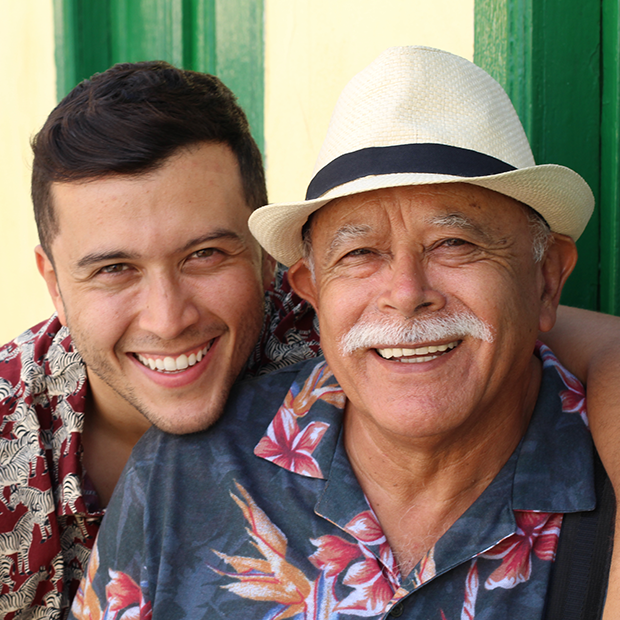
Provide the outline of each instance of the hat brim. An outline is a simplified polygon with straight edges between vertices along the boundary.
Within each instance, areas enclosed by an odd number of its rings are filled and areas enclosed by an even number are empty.
[[[273,203],[260,208],[250,215],[249,224],[251,232],[268,253],[286,266],[291,266],[302,257],[302,244],[301,229],[311,214],[334,199],[382,188],[460,182],[484,187],[515,199],[527,205],[543,216],[553,232],[567,235],[575,240],[582,234],[594,208],[594,197],[588,185],[579,174],[566,167],[553,164],[545,164],[487,176],[467,177],[426,173],[404,173],[367,176],[335,187],[317,199],[291,203]]]

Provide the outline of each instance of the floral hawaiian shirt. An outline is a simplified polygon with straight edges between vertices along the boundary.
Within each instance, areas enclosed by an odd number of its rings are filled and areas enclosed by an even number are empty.
[[[205,433],[175,437],[151,429],[138,444],[108,510],[88,571],[71,611],[79,619],[197,619],[238,618],[315,620],[395,617],[444,620],[496,618],[542,619],[549,577],[564,513],[594,509],[592,443],[586,426],[583,388],[544,346],[540,349],[544,369],[538,400],[528,430],[511,457],[483,493],[430,550],[409,575],[402,575],[381,527],[356,480],[343,445],[342,424],[345,396],[324,360],[314,360],[236,385],[224,417]]]
[[[48,321],[36,326],[0,349],[0,620],[26,617],[55,619],[64,618],[84,572],[103,514],[99,508],[96,494],[81,464],[81,433],[89,396],[86,370],[80,355],[73,347],[70,335],[55,316]],[[275,286],[267,292],[265,322],[259,343],[249,360],[245,372],[247,377],[315,356],[319,350],[317,326],[314,314],[309,307],[292,293],[281,272]]]

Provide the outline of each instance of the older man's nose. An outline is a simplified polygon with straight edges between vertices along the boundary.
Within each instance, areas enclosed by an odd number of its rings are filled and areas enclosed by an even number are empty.
[[[189,327],[198,322],[200,314],[193,298],[184,288],[178,280],[173,277],[157,277],[150,280],[144,298],[144,305],[141,311],[139,320],[140,328],[153,334],[163,340],[171,340],[179,336]]]
[[[386,312],[395,311],[408,318],[421,313],[435,311],[445,307],[445,298],[439,291],[435,290],[429,280],[423,263],[416,255],[407,253],[396,257],[392,260],[386,274],[385,287],[378,301],[379,309]]]

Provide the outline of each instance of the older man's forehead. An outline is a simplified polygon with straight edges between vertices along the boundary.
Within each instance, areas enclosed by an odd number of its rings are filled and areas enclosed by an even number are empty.
[[[403,214],[408,221],[445,229],[454,228],[483,234],[491,232],[495,220],[494,213],[497,209],[514,208],[523,212],[523,206],[518,201],[484,188],[460,183],[422,186],[410,186],[377,190],[334,200],[318,212],[319,220],[323,220],[321,216],[328,212],[335,217],[328,226],[330,229],[331,245],[339,245],[344,242],[367,235],[375,230],[376,222],[368,217],[371,212],[382,212],[385,205],[396,207],[395,213]]]

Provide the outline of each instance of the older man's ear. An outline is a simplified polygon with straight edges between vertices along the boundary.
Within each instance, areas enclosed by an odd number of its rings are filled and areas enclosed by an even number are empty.
[[[541,273],[543,286],[542,291],[542,303],[539,320],[539,331],[544,332],[548,331],[555,325],[557,309],[563,287],[568,277],[574,268],[577,260],[577,251],[575,243],[570,237],[555,233],[541,265]]]
[[[289,282],[297,295],[311,304],[316,311],[318,311],[318,293],[314,273],[310,268],[306,259],[301,259],[289,268],[288,275]]]

